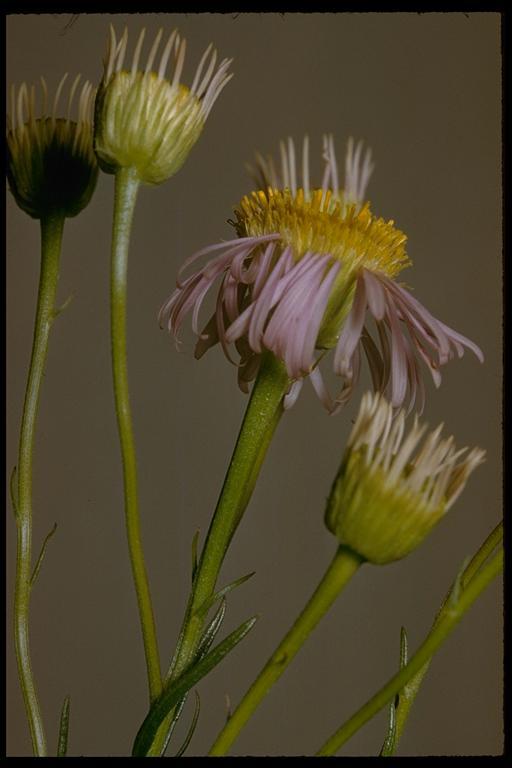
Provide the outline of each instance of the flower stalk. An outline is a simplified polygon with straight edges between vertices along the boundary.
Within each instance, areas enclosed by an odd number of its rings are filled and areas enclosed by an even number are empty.
[[[225,755],[229,748],[271,687],[280,677],[291,662],[310,634],[331,606],[363,562],[360,556],[344,547],[340,546],[316,590],[300,615],[268,661],[218,736],[209,753],[210,757]]]
[[[130,557],[137,598],[145,652],[150,700],[154,700],[161,691],[161,673],[155,623],[142,545],[138,504],[137,473],[135,446],[128,389],[126,328],[127,277],[129,244],[132,220],[140,181],[135,171],[129,168],[121,168],[116,172],[112,248],[111,297],[111,344],[113,376],[116,411],[122,456],[125,505],[125,517]]]
[[[40,394],[48,348],[49,336],[55,313],[55,299],[57,287],[64,215],[55,215],[41,219],[41,267],[32,351],[24,403],[20,436],[16,486],[17,492],[14,502],[17,531],[17,551],[14,608],[15,646],[19,678],[30,730],[34,755],[46,757],[47,751],[44,726],[31,664],[29,634],[29,610],[32,576],[32,485],[34,441]]]
[[[284,368],[274,356],[269,354],[265,359],[252,393],[229,467],[198,566],[179,650],[172,673],[172,679],[180,674],[192,658],[200,638],[204,621],[198,610],[213,594],[220,569],[230,543],[250,499],[268,448],[282,413],[282,400],[290,381]]]

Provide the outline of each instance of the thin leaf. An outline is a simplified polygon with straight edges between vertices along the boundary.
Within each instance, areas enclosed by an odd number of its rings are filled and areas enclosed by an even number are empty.
[[[196,700],[195,709],[192,721],[189,730],[185,739],[182,745],[174,757],[181,757],[184,753],[188,747],[195,731],[197,724],[200,712],[200,698],[199,693],[195,691]]]
[[[381,757],[387,757],[393,755],[395,747],[396,733],[396,711],[395,702],[392,702],[389,709],[389,716],[388,731],[379,755]]]
[[[57,752],[57,757],[66,757],[68,744],[69,725],[70,707],[70,697],[66,696],[64,700],[61,712],[59,728],[59,732]]]
[[[225,616],[226,608],[226,600],[223,598],[220,606],[209,625],[203,634],[195,656],[195,661],[199,661],[209,650],[219,630]],[[175,709],[175,713],[164,741],[164,745],[160,753],[160,757],[164,755],[177,722],[181,714],[186,700],[186,695]]]
[[[197,552],[198,548],[198,543],[200,532],[198,528],[193,536],[191,548],[192,550],[192,584],[196,574],[198,562]]]
[[[407,664],[408,660],[408,640],[406,630],[402,625],[400,636],[400,670],[404,668]]]
[[[194,658],[194,662],[199,661],[209,650],[221,626],[225,616],[226,610],[226,599],[222,598],[219,608],[205,631],[204,631]],[[186,695],[175,709],[175,713],[165,738],[163,747],[159,756],[164,756],[174,730],[178,720],[181,715],[186,698]],[[176,653],[168,673],[171,674],[176,662]],[[177,650],[181,643],[178,641]]]
[[[57,529],[57,523],[54,523],[54,525],[45,538],[42,545],[40,553],[35,565],[30,581],[30,587],[32,588],[36,580],[40,570],[46,550],[48,542],[55,533]]]
[[[164,757],[170,741],[172,734],[179,719],[183,710],[186,700],[188,693],[182,699],[176,706],[174,715],[164,740],[162,748],[160,752],[160,757]]]
[[[398,692],[390,706],[389,714],[388,731],[382,747],[379,756],[384,757],[388,757],[393,755],[397,744],[397,713],[401,702],[402,692]],[[408,657],[408,645],[407,634],[405,628],[401,626],[400,641],[400,660],[399,665],[400,671],[407,665]]]
[[[194,661],[198,661],[206,655],[210,648],[220,628],[226,613],[226,600],[223,596],[219,607],[212,620],[204,632],[198,646]]]
[[[256,573],[252,572],[235,580],[205,600],[195,612],[196,616],[200,617],[204,616],[213,605],[219,600],[227,595],[228,593],[248,580]]]
[[[14,466],[11,473],[10,478],[9,486],[10,496],[11,503],[15,517],[17,516],[18,512],[16,484],[17,466]]]
[[[150,710],[137,734],[132,752],[132,756],[146,756],[152,744],[157,731],[160,726],[172,709],[196,683],[212,670],[244,638],[254,625],[257,619],[256,615],[245,622],[220,643],[203,658],[188,669],[179,677],[164,689],[162,693],[153,703]]]

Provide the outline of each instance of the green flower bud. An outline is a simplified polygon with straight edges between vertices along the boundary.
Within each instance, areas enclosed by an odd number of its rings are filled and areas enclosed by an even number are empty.
[[[11,113],[8,117],[7,144],[7,175],[11,191],[18,205],[33,218],[39,219],[56,214],[72,217],[76,215],[88,204],[95,189],[98,168],[92,145],[92,110],[94,99],[94,90],[89,81],[83,84],[78,101],[78,116],[76,122],[70,119],[74,99],[81,75],[76,76],[69,93],[66,118],[57,118],[57,110],[67,76],[66,73],[58,86],[50,114],[48,110],[48,91],[45,81],[41,77],[42,91],[41,117],[35,118],[35,87],[28,88],[24,82],[16,95],[16,88],[11,86]]]
[[[210,45],[202,57],[190,89],[180,83],[185,58],[186,40],[181,40],[176,30],[172,32],[163,51],[157,73],[152,69],[162,36],[162,29],[157,34],[144,70],[138,69],[145,32],[140,33],[130,70],[123,69],[128,39],[127,28],[118,44],[112,26],[103,79],[96,96],[94,145],[102,171],[114,174],[118,168],[127,167],[136,169],[140,181],[149,184],[160,184],[177,172],[200,135],[209,113],[221,91],[232,76],[226,73],[232,60],[223,60],[213,76],[217,55]],[[171,55],[175,59],[172,81],[164,78]],[[202,76],[207,59],[208,65]]]
[[[417,417],[409,434],[404,435],[405,414],[401,410],[394,416],[392,406],[379,394],[365,393],[357,419],[349,439],[341,466],[332,486],[326,509],[325,522],[341,543],[349,547],[371,563],[382,564],[400,559],[416,548],[452,505],[463,489],[470,474],[484,459],[485,452],[476,448],[460,459],[467,449],[455,450],[452,437],[439,439],[443,424],[427,436],[420,449],[416,450],[426,430],[426,425],[419,425]]]

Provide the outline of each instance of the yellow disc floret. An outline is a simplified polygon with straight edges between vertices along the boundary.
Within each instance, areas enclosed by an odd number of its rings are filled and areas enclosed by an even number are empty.
[[[279,232],[284,245],[292,248],[295,259],[299,260],[307,252],[331,255],[342,262],[352,272],[362,267],[383,272],[389,277],[393,277],[410,264],[405,249],[406,235],[394,227],[394,222],[373,216],[367,203],[360,207],[356,204],[345,203],[342,197],[321,189],[314,190],[307,200],[302,188],[294,195],[287,189],[282,191],[268,187],[267,192],[260,190],[244,197],[235,213],[237,220],[234,224],[240,236],[257,236]]]

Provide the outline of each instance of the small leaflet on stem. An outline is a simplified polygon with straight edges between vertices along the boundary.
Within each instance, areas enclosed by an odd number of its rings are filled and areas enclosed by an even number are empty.
[[[245,582],[253,576],[256,573],[254,571],[235,580],[214,594],[209,598],[203,602],[195,612],[196,616],[200,617],[205,615],[210,608],[219,600],[226,596],[231,591]]]
[[[74,292],[72,292],[64,302],[59,306],[54,308],[52,314],[52,319],[55,320],[59,315],[65,311],[70,304],[74,297]]]
[[[57,757],[66,757],[68,744],[69,725],[70,707],[70,696],[67,695],[64,700],[61,712],[59,728],[59,732],[57,752]]]
[[[176,704],[174,715],[168,730],[160,752],[160,757],[164,757],[169,744],[173,733],[177,723],[182,713],[188,695],[187,693],[177,705]]]
[[[396,741],[397,711],[400,705],[400,701],[401,693],[398,692],[390,706],[389,714],[388,731],[382,747],[379,756],[384,757],[392,756],[396,747]],[[400,671],[407,665],[408,657],[408,642],[405,628],[402,625],[400,635],[400,663],[399,665]]]
[[[182,745],[174,757],[181,757],[184,753],[188,747],[195,731],[197,724],[200,712],[200,697],[198,692],[194,691],[196,699],[194,715],[188,732],[186,737]]]
[[[194,663],[203,658],[209,650],[221,626],[225,616],[226,610],[226,600],[223,596],[220,605],[207,628],[204,631],[200,640],[194,659]]]
[[[40,553],[33,571],[30,581],[30,587],[32,588],[34,585],[40,570],[46,550],[48,542],[55,533],[57,529],[57,523],[54,523],[53,527],[46,536],[43,542]]]

